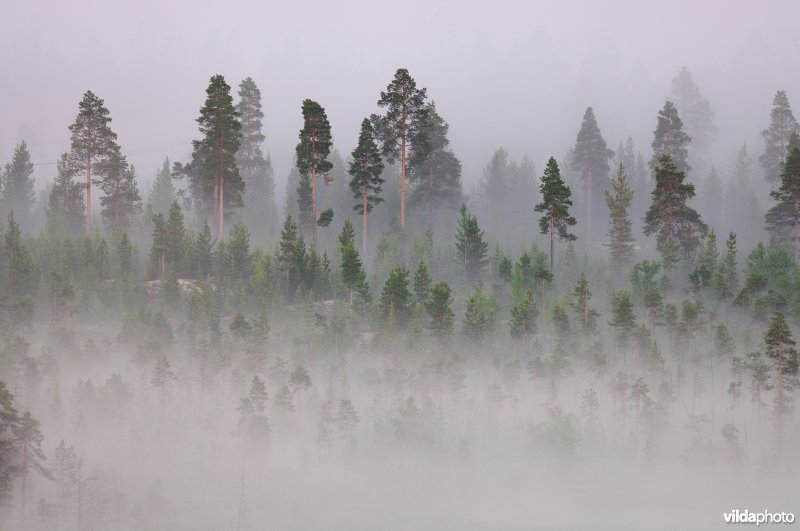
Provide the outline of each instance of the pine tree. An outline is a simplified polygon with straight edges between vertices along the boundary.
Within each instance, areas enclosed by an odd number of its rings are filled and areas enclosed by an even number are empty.
[[[574,289],[573,294],[576,302],[572,305],[580,324],[582,330],[584,334],[589,334],[594,332],[596,327],[596,321],[599,316],[598,312],[592,308],[589,304],[592,294],[589,288],[589,284],[585,275],[582,271]]]
[[[569,213],[569,209],[572,205],[570,189],[561,178],[559,168],[555,159],[550,157],[541,180],[540,189],[543,201],[535,206],[535,211],[543,214],[539,223],[541,234],[550,234],[550,272],[553,273],[554,259],[554,241],[557,236],[561,240],[573,241],[577,238],[569,232],[569,227],[576,225],[576,220]]]
[[[430,290],[430,296],[425,299],[424,306],[431,319],[430,328],[434,337],[443,340],[452,334],[454,322],[454,313],[451,308],[453,301],[449,285],[446,282],[442,281],[435,284]],[[415,291],[417,287],[417,280],[415,276]],[[419,291],[417,295],[419,298]]]
[[[787,390],[791,390],[794,386],[792,381],[798,372],[798,353],[795,347],[796,343],[792,335],[783,313],[777,310],[773,315],[764,339],[767,357],[776,361],[776,382],[775,386],[777,390],[776,403],[776,409],[778,425],[779,443],[781,443],[784,419],[788,409],[788,401],[786,395]]]
[[[134,167],[129,165],[126,158],[120,152],[115,152],[104,161],[97,165],[97,169],[102,169],[103,177],[98,183],[103,195],[100,199],[102,217],[107,226],[116,231],[128,231],[132,223],[141,211],[141,199],[138,188]]]
[[[117,135],[111,129],[109,125],[111,119],[103,101],[91,92],[87,90],[79,104],[79,112],[74,123],[69,128],[71,135],[71,143],[70,164],[76,170],[83,169],[86,173],[85,189],[86,193],[85,210],[85,230],[88,235],[90,231],[92,201],[91,196],[92,176],[93,165],[103,162],[120,150],[116,143]],[[95,171],[95,175],[103,174],[99,171]]]
[[[206,280],[211,273],[211,264],[214,251],[215,242],[213,239],[210,226],[207,219],[205,220],[201,229],[192,242],[191,253],[192,270],[197,280]]]
[[[679,170],[669,155],[665,154],[659,158],[656,168],[656,184],[652,194],[652,203],[644,219],[644,231],[647,236],[656,234],[657,250],[661,253],[668,280],[672,278],[672,272],[680,257],[681,252],[686,256],[692,256],[699,243],[700,237],[705,236],[708,229],[698,213],[686,204],[695,195],[694,184],[685,182],[685,173]]]
[[[622,348],[627,348],[631,333],[636,326],[636,320],[630,295],[627,291],[619,292],[613,294],[611,303],[612,319],[609,323],[611,327],[615,328],[617,341]]]
[[[2,194],[0,201],[4,218],[13,209],[22,229],[31,229],[31,213],[36,199],[34,191],[33,165],[31,161],[26,142],[22,141],[15,148],[11,162],[6,165],[4,174],[2,178]]]
[[[426,106],[424,116],[420,122],[418,139],[411,147],[408,163],[408,182],[414,186],[413,193],[408,201],[411,209],[425,207],[427,211],[427,225],[432,228],[436,227],[436,213],[445,214],[449,212],[455,212],[463,201],[463,194],[461,182],[461,164],[449,147],[449,140],[447,136],[450,127],[438,113],[434,101]]]
[[[49,476],[49,471],[45,464],[46,457],[41,447],[44,437],[41,432],[40,424],[27,410],[12,427],[13,437],[13,443],[17,450],[19,461],[17,472],[22,479],[21,492],[21,511],[24,515],[26,511],[28,477],[32,471],[36,471],[43,476]]]
[[[286,297],[287,301],[292,301],[294,296],[295,288],[298,284],[300,279],[298,277],[300,272],[296,266],[297,262],[297,250],[299,237],[296,225],[292,219],[291,215],[287,215],[282,228],[279,246],[279,258],[285,277],[284,282],[286,290]]]
[[[706,153],[709,147],[714,140],[718,131],[714,121],[714,114],[708,101],[700,92],[689,71],[684,65],[672,81],[672,90],[671,97],[677,109],[679,115],[691,140],[692,155],[695,160]]]
[[[496,322],[498,309],[496,299],[492,296],[484,296],[480,282],[467,300],[463,324],[463,332],[472,345],[480,345],[493,333]]]
[[[466,206],[462,204],[460,211],[455,243],[456,257],[459,263],[463,265],[465,285],[470,285],[479,279],[482,272],[488,262],[488,244],[484,239],[484,233],[480,228],[476,217],[467,211]]]
[[[396,71],[394,78],[385,91],[382,92],[377,106],[386,108],[385,116],[373,115],[372,120],[382,147],[383,156],[391,165],[400,159],[400,213],[399,217],[401,231],[405,226],[406,183],[408,162],[407,158],[409,148],[413,149],[418,141],[420,128],[425,118],[426,110],[426,89],[418,89],[415,81],[409,74],[408,70],[401,68]]]
[[[614,155],[614,151],[609,149],[598,127],[592,107],[588,107],[584,114],[580,131],[578,132],[571,163],[572,170],[576,172],[584,183],[586,194],[586,211],[587,237],[590,242],[592,241],[592,229],[593,183],[596,190],[606,192],[608,181],[609,161]]]
[[[431,291],[432,281],[429,275],[427,267],[424,261],[420,261],[414,277],[413,286],[416,303],[421,306],[424,306],[427,301]]]
[[[172,203],[176,198],[176,193],[174,188],[170,171],[170,160],[166,158],[161,169],[157,173],[151,189],[148,201],[149,206],[153,214],[160,213],[166,216]]]
[[[731,292],[735,292],[738,287],[737,258],[736,233],[731,232],[726,242],[726,252],[723,261],[724,270],[726,275],[726,283]]]
[[[248,77],[239,84],[237,111],[240,117],[242,137],[236,159],[245,186],[246,196],[244,203],[244,220],[251,229],[258,228],[257,233],[271,234],[277,221],[276,212],[273,170],[270,157],[265,157],[261,147],[265,139],[262,130],[263,113],[262,108],[261,92],[252,78]]]
[[[197,120],[202,139],[192,141],[193,149],[191,161],[185,166],[176,163],[173,174],[180,178],[188,178],[189,182],[188,187],[201,219],[210,217],[216,220],[218,239],[224,236],[224,216],[230,216],[233,208],[241,207],[244,185],[235,159],[240,145],[241,133],[241,124],[230,93],[230,88],[222,75],[213,75],[210,80],[206,93],[207,97]]]
[[[317,174],[326,176],[332,167],[332,163],[328,160],[332,144],[331,127],[324,109],[317,102],[307,99],[302,103],[303,125],[299,135],[300,140],[296,148],[296,166],[301,176],[309,178],[311,195],[310,225],[312,241],[312,247],[316,249],[317,189]]]
[[[617,175],[612,181],[613,196],[609,191],[605,191],[605,200],[608,207],[611,226],[608,234],[610,243],[604,244],[609,248],[612,270],[619,275],[632,261],[633,257],[635,240],[632,234],[632,225],[628,213],[634,194],[628,183],[627,174],[624,166],[620,163]]]
[[[687,161],[688,153],[688,146],[692,138],[682,130],[683,124],[674,105],[671,101],[667,101],[661,111],[659,111],[657,127],[654,133],[654,139],[652,143],[653,157],[650,162],[650,169],[656,170],[663,155],[669,155],[677,169],[685,174],[692,170]]]
[[[353,194],[353,198],[359,202],[352,208],[362,216],[362,255],[367,256],[367,215],[374,206],[384,201],[380,194],[384,180],[380,177],[384,167],[375,141],[373,127],[369,119],[363,119],[357,146],[353,151],[349,171],[352,178],[350,182],[350,188]]]
[[[412,297],[409,288],[409,272],[404,266],[398,266],[390,272],[389,276],[384,285],[380,299],[380,309],[384,325],[390,328],[398,327],[402,329],[406,326],[410,317]]]
[[[792,133],[797,133],[799,129],[798,123],[793,115],[787,96],[783,90],[779,90],[774,97],[770,127],[761,132],[765,142],[764,152],[759,156],[759,161],[765,172],[765,180],[774,188],[781,179],[784,161],[787,156],[787,150]]]
[[[524,340],[535,334],[537,329],[536,322],[538,311],[534,301],[533,290],[528,289],[525,298],[517,305],[511,308],[511,319],[509,323],[511,339],[515,340]]]
[[[57,162],[57,175],[50,193],[47,211],[48,224],[51,230],[60,230],[64,229],[77,234],[84,222],[85,204],[83,193],[84,185],[74,180],[77,171],[65,152]]]
[[[10,211],[8,215],[6,228],[4,236],[4,256],[6,263],[6,293],[12,297],[19,298],[31,297],[35,294],[37,283],[37,278],[34,260],[22,237],[19,225],[15,221],[14,212]]]
[[[355,235],[352,223],[349,218],[344,221],[344,226],[339,237],[339,247],[341,259],[340,270],[341,279],[344,285],[348,290],[348,299],[351,306],[353,305],[354,293],[357,292],[362,296],[368,293],[366,286],[366,275],[362,266],[361,258],[355,245]]]
[[[770,209],[765,216],[767,228],[771,235],[774,242],[791,247],[795,260],[800,260],[800,148],[794,148],[786,159],[781,174],[781,183],[779,188],[771,192],[771,197],[778,203]]]

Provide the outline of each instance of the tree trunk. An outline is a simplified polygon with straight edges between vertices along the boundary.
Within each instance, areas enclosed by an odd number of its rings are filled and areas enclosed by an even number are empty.
[[[362,252],[363,260],[366,260],[367,246],[367,211],[368,201],[367,186],[364,186],[363,191],[363,211],[362,234]]]
[[[592,219],[591,215],[592,199],[592,170],[591,165],[588,169],[587,184],[587,242],[591,245],[592,237]]]
[[[312,218],[311,222],[312,248],[316,250],[316,223],[317,219],[316,214],[316,162],[311,167],[311,202]],[[311,141],[312,157],[316,161],[316,152],[315,135],[312,135]]]
[[[550,273],[553,274],[554,264],[554,220],[551,212],[551,214],[549,221],[550,229]]]
[[[224,190],[223,181],[220,176],[219,183],[219,204],[218,211],[219,219],[218,223],[219,237],[221,240],[224,236]]]
[[[91,207],[91,156],[87,156],[86,165],[87,170],[86,175],[86,200],[85,223],[85,230],[87,237],[90,233]]]
[[[405,133],[404,133],[401,146],[401,183],[400,206],[400,227],[402,231],[404,229],[405,209],[405,191],[406,169],[406,142]]]

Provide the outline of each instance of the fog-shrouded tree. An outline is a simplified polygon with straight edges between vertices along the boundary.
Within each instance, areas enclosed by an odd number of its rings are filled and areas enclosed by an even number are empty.
[[[111,119],[110,114],[102,99],[98,98],[93,92],[87,90],[79,104],[79,112],[73,124],[68,127],[71,133],[71,145],[70,160],[72,165],[78,170],[83,169],[86,175],[85,186],[86,197],[85,204],[85,232],[90,233],[92,200],[91,198],[93,167],[95,167],[94,175],[102,175],[101,171],[97,170],[96,166],[118,152],[119,148],[116,142],[117,136],[110,126]]]
[[[352,223],[349,218],[344,221],[344,226],[339,237],[340,269],[341,280],[348,292],[348,302],[352,307],[355,292],[362,293],[366,288],[366,275],[363,268],[361,258],[355,243],[355,231]]]
[[[687,174],[691,169],[688,163],[688,147],[692,137],[683,131],[683,123],[675,106],[671,101],[667,101],[658,115],[657,127],[654,132],[654,138],[652,144],[653,156],[650,162],[650,168],[655,171],[659,163],[660,158],[665,154],[670,155],[671,159],[678,170]]]
[[[621,348],[626,349],[633,331],[636,326],[636,317],[634,311],[634,307],[630,295],[627,291],[613,293],[611,304],[611,310],[612,318],[609,324],[615,331],[616,341]]]
[[[453,299],[449,285],[446,282],[442,281],[437,283],[430,289],[430,293],[424,303],[425,308],[430,317],[430,323],[429,327],[434,337],[443,340],[452,334],[454,322],[454,313],[451,307]],[[415,277],[415,288],[417,283]]]
[[[526,156],[519,162],[513,160],[502,147],[496,150],[483,171],[483,177],[476,190],[480,215],[485,221],[490,236],[503,242],[516,244],[524,243],[528,241],[504,229],[515,224],[520,216],[529,215],[531,198],[537,196],[539,179],[535,171],[535,167],[531,159]]]
[[[311,234],[312,247],[316,248],[317,192],[317,176],[327,176],[333,165],[328,159],[332,147],[331,127],[324,109],[320,104],[307,98],[302,104],[303,126],[299,134],[299,142],[296,148],[296,156],[295,163],[301,177],[310,180],[310,220],[307,227],[302,227]]]
[[[718,129],[714,122],[714,115],[709,102],[701,93],[689,70],[684,65],[672,81],[672,89],[670,97],[676,108],[687,133],[691,139],[690,155],[696,166],[700,163],[700,159],[706,152],[715,139]]]
[[[590,243],[593,239],[592,230],[592,210],[594,198],[601,197],[608,187],[609,161],[614,155],[614,151],[608,148],[606,143],[601,134],[592,107],[588,107],[583,116],[582,124],[577,136],[571,161],[571,168],[581,178],[586,194],[586,228],[587,238]],[[597,191],[597,195],[593,195],[593,189]]]
[[[409,149],[418,142],[420,127],[425,118],[426,108],[425,101],[427,96],[426,89],[417,87],[415,80],[411,77],[407,69],[401,68],[396,71],[393,79],[381,95],[377,103],[379,107],[386,108],[386,114],[382,116],[375,115],[372,117],[378,137],[382,146],[382,154],[390,165],[400,160],[400,204],[399,219],[401,231],[405,226],[406,188]]]
[[[598,312],[590,306],[590,302],[592,294],[589,288],[589,282],[584,272],[582,271],[574,288],[573,294],[575,299],[573,306],[581,331],[585,334],[590,334],[594,332],[596,327],[596,321],[599,316]]]
[[[270,157],[264,155],[262,148],[265,138],[262,131],[264,114],[262,110],[262,101],[260,89],[251,77],[247,77],[240,83],[238,92],[239,100],[236,106],[241,124],[241,142],[235,158],[246,190],[244,201],[243,216],[246,223],[257,234],[271,234],[276,228],[277,218],[276,211],[273,170]]]
[[[459,214],[455,245],[456,257],[463,268],[464,279],[465,285],[469,286],[480,278],[482,272],[488,263],[488,244],[485,240],[483,231],[479,225],[477,217],[467,210],[466,205],[462,204]]]
[[[777,310],[773,314],[764,338],[767,357],[775,361],[776,414],[778,427],[779,445],[783,443],[783,427],[789,407],[787,392],[793,389],[798,372],[798,353],[795,347],[796,343],[792,336],[792,334],[783,312]]]
[[[245,187],[236,162],[236,155],[239,149],[241,136],[241,124],[230,93],[231,89],[222,75],[214,75],[210,79],[206,92],[207,97],[197,119],[201,138],[192,142],[193,150],[190,162],[185,165],[179,163],[174,165],[173,173],[176,177],[188,179],[188,188],[200,219],[212,218],[216,224],[217,238],[224,237],[224,217],[232,215],[232,210],[243,205],[242,196]]]
[[[36,200],[34,189],[33,166],[26,142],[24,140],[15,147],[11,162],[5,165],[5,170],[2,176],[2,194],[0,198],[0,205],[4,218],[12,209],[22,229],[32,230],[31,221],[32,210]]]
[[[644,220],[644,231],[647,236],[656,234],[656,247],[661,255],[668,280],[672,278],[672,274],[681,257],[691,257],[699,244],[702,237],[706,235],[708,228],[697,211],[688,206],[687,202],[695,195],[694,185],[686,181],[685,173],[676,166],[670,155],[664,154],[659,157],[655,173],[656,183],[651,195],[652,201]]]
[[[509,323],[510,333],[512,340],[519,341],[530,338],[537,330],[536,320],[538,313],[532,289],[528,289],[524,298],[519,304],[511,308],[511,319]]]
[[[778,189],[772,191],[770,195],[778,203],[767,212],[765,217],[768,230],[774,243],[790,248],[796,261],[800,260],[800,148],[793,148],[786,159],[781,172],[781,182]]]
[[[417,140],[411,147],[408,160],[408,183],[413,186],[413,192],[409,199],[409,209],[427,210],[427,225],[435,230],[437,214],[442,217],[456,212],[463,200],[463,194],[461,182],[461,164],[449,147],[448,131],[450,127],[437,112],[435,101],[426,105],[424,116],[420,122]]]
[[[379,303],[382,321],[385,326],[389,329],[404,328],[408,322],[410,317],[412,302],[412,296],[409,286],[409,272],[404,266],[399,266],[391,271],[383,287]]]
[[[141,210],[141,201],[134,168],[121,153],[116,152],[97,166],[102,169],[103,176],[98,183],[103,195],[100,199],[102,217],[107,226],[116,231],[128,231]]]
[[[765,180],[774,187],[780,183],[783,164],[786,157],[791,135],[798,132],[798,123],[793,115],[787,95],[782,89],[774,95],[770,126],[761,132],[765,142],[764,151],[759,157],[759,161],[764,171]]]
[[[169,158],[166,158],[161,169],[157,172],[151,188],[148,201],[149,211],[153,214],[160,213],[166,216],[172,203],[176,198],[176,193],[170,170],[170,163]]]
[[[572,241],[576,239],[575,235],[569,232],[569,227],[574,226],[577,222],[569,213],[569,209],[572,205],[571,196],[571,191],[561,177],[558,165],[554,157],[550,157],[541,180],[540,191],[543,200],[535,206],[535,211],[542,214],[539,224],[541,234],[549,234],[550,244],[550,272],[553,273],[554,259],[554,242],[556,238],[561,240]]]
[[[605,190],[605,200],[609,210],[610,226],[608,234],[609,242],[605,244],[609,250],[611,267],[618,276],[628,266],[632,263],[635,239],[632,232],[632,225],[628,212],[635,194],[629,184],[625,167],[620,163],[616,176],[611,183],[612,191]]]
[[[65,230],[72,233],[79,232],[84,222],[85,207],[84,190],[84,185],[76,180],[77,170],[70,160],[68,154],[63,153],[57,163],[57,173],[49,198],[47,212],[48,226],[53,230]]]
[[[357,212],[362,215],[362,255],[367,257],[367,223],[368,213],[372,211],[373,207],[384,201],[380,195],[384,179],[381,176],[384,166],[375,141],[373,126],[369,119],[363,119],[357,145],[353,151],[349,171],[351,177],[350,186],[354,199],[358,201],[353,208]]]

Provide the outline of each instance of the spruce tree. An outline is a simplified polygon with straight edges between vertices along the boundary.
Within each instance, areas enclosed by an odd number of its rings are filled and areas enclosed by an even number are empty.
[[[430,328],[434,337],[443,340],[452,334],[454,322],[454,313],[451,307],[453,299],[449,285],[446,282],[442,281],[435,284],[430,290],[430,296],[425,299],[424,306],[430,317]],[[415,279],[415,291],[417,286],[416,277]]]
[[[375,141],[373,127],[369,119],[363,119],[357,145],[353,151],[349,171],[352,178],[349,185],[354,199],[358,201],[353,208],[357,212],[362,215],[362,255],[367,257],[367,216],[376,204],[383,203],[383,199],[380,195],[384,180],[380,177],[384,167]]]
[[[380,308],[383,324],[391,329],[397,327],[404,329],[410,317],[411,310],[412,296],[409,287],[409,272],[404,266],[398,266],[391,271],[383,287],[380,299]]]
[[[734,293],[738,287],[737,258],[737,254],[736,233],[731,232],[726,242],[726,252],[723,261],[724,270],[726,275],[726,282],[729,289]]]
[[[345,220],[344,225],[339,237],[339,247],[341,262],[339,267],[342,282],[348,291],[348,300],[350,305],[353,306],[354,293],[358,291],[361,296],[369,294],[366,287],[366,275],[363,269],[361,260],[355,242],[355,233],[352,223],[349,218]]]
[[[517,341],[526,339],[535,334],[537,329],[536,322],[538,311],[534,301],[533,290],[528,289],[524,298],[519,304],[511,308],[511,319],[509,323],[511,339]]]
[[[72,233],[79,232],[84,222],[85,206],[84,193],[84,185],[76,180],[77,170],[70,160],[67,153],[63,153],[57,163],[57,175],[51,189],[48,203],[47,214],[48,225],[51,230],[65,230]]]
[[[778,202],[767,213],[765,217],[768,230],[774,242],[791,248],[796,262],[800,259],[800,148],[794,148],[789,154],[782,169],[780,187],[770,193],[771,197]]]
[[[609,191],[605,191],[605,200],[608,207],[611,226],[608,234],[610,243],[604,244],[609,248],[611,267],[614,272],[619,275],[632,261],[633,257],[635,240],[632,234],[632,224],[629,217],[628,210],[631,205],[634,194],[628,183],[627,174],[624,166],[620,164],[616,176],[612,181],[613,196]]]
[[[413,286],[416,303],[421,306],[424,306],[428,299],[431,289],[432,283],[425,261],[420,261],[414,276]]]
[[[650,169],[656,170],[663,155],[669,155],[677,169],[685,173],[689,172],[691,168],[688,163],[688,146],[692,138],[683,131],[683,124],[677,110],[671,101],[667,101],[658,115],[658,121],[652,144],[653,156],[650,162]]]
[[[798,132],[799,126],[792,112],[788,98],[783,90],[779,90],[774,97],[770,127],[761,132],[765,143],[764,151],[759,157],[759,161],[765,173],[765,180],[774,188],[781,180],[783,165],[787,155],[787,150],[792,133]]]
[[[718,130],[714,122],[714,114],[708,101],[700,92],[689,71],[684,65],[672,81],[671,101],[675,103],[678,113],[685,127],[686,133],[691,137],[691,149],[694,160],[706,153],[709,147],[714,140]]]
[[[569,209],[572,205],[570,190],[561,177],[558,165],[554,157],[550,157],[541,180],[540,191],[543,200],[535,206],[535,212],[543,213],[539,223],[541,234],[549,234],[550,242],[550,272],[553,273],[554,259],[554,241],[556,237],[561,240],[572,241],[576,239],[575,235],[569,232],[569,227],[574,226],[576,221],[569,213]]]
[[[148,201],[149,207],[153,214],[160,213],[166,216],[172,203],[176,198],[176,194],[170,171],[170,160],[166,158],[161,168],[156,175],[150,193]]]
[[[6,165],[4,174],[2,178],[2,194],[0,201],[2,208],[2,215],[6,216],[13,208],[17,220],[23,229],[32,229],[31,222],[31,214],[35,201],[33,168],[26,142],[22,141],[15,148],[11,162]]]
[[[596,190],[606,192],[608,183],[609,161],[614,155],[614,151],[608,148],[597,124],[592,107],[588,107],[584,114],[582,124],[575,143],[571,165],[572,169],[583,182],[586,193],[586,224],[588,242],[592,241],[592,216],[593,196],[593,185]]]
[[[456,258],[463,267],[465,285],[470,285],[479,279],[481,274],[488,262],[488,244],[484,239],[484,234],[478,223],[477,217],[467,211],[466,207],[463,203],[460,210],[455,244]]]
[[[86,175],[85,186],[86,196],[85,207],[85,231],[89,235],[91,219],[91,189],[93,182],[93,165],[104,162],[119,150],[116,142],[117,136],[109,126],[111,119],[103,101],[90,91],[86,91],[79,105],[79,112],[74,123],[69,128],[71,135],[70,163],[77,170],[83,169]],[[96,169],[94,175],[102,175],[102,171]]]
[[[698,245],[701,237],[706,235],[708,228],[701,218],[699,213],[686,204],[695,194],[694,184],[685,182],[685,173],[676,166],[669,154],[659,156],[656,168],[656,183],[652,194],[652,203],[644,219],[644,231],[647,236],[656,234],[656,246],[661,255],[668,279],[672,279],[672,273],[682,254],[687,257],[691,257]]]
[[[393,80],[381,94],[377,106],[386,108],[385,116],[373,115],[372,120],[382,147],[383,155],[389,163],[394,164],[399,158],[400,164],[400,210],[399,217],[401,231],[405,226],[406,183],[408,162],[407,158],[409,149],[414,147],[418,141],[421,124],[425,120],[426,108],[425,104],[426,94],[426,88],[419,89],[407,69],[400,68],[396,72]]]
[[[306,98],[302,103],[303,126],[299,135],[299,142],[296,148],[296,166],[301,176],[310,179],[310,222],[310,229],[312,240],[312,247],[316,249],[317,189],[317,175],[327,176],[332,167],[332,163],[328,160],[332,144],[331,127],[324,109],[319,103]]]
[[[243,213],[246,224],[252,229],[259,228],[256,232],[270,234],[274,231],[277,220],[276,212],[273,170],[270,157],[263,154],[262,145],[265,139],[262,130],[263,117],[261,92],[252,78],[248,77],[240,83],[238,92],[239,100],[236,107],[240,118],[242,135],[236,159],[246,190]]]
[[[411,147],[408,163],[408,182],[414,186],[413,193],[409,199],[409,208],[420,209],[424,207],[427,212],[427,225],[435,230],[437,214],[454,213],[463,201],[463,194],[461,182],[461,164],[449,147],[448,131],[450,127],[437,112],[434,101],[426,106],[424,116],[420,123],[418,139]]]
[[[300,272],[296,266],[297,262],[297,250],[299,237],[296,225],[292,219],[291,215],[287,215],[282,228],[279,244],[279,260],[284,273],[284,283],[286,291],[286,298],[287,302],[293,301],[295,289],[300,279],[298,277]]]
[[[623,348],[627,348],[628,343],[632,332],[636,325],[636,319],[630,295],[627,291],[619,292],[613,294],[611,304],[612,319],[608,324],[616,330],[616,338],[619,345]]]
[[[215,75],[210,78],[209,86],[206,91],[207,97],[197,120],[202,139],[192,141],[193,149],[191,161],[185,166],[176,163],[173,173],[180,178],[189,178],[188,188],[201,218],[211,217],[216,223],[218,239],[224,237],[224,218],[231,215],[231,210],[242,206],[242,196],[244,185],[235,159],[240,145],[241,133],[241,124],[230,93],[230,88],[222,75]]]
[[[14,211],[8,213],[6,230],[4,236],[4,250],[6,280],[5,278],[6,293],[13,298],[34,297],[38,279],[34,259],[22,238],[22,234],[19,225],[15,222]]]

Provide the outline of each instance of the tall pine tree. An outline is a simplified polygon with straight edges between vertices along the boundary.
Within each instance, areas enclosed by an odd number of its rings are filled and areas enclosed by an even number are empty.
[[[85,186],[86,193],[85,210],[85,231],[89,235],[91,220],[91,194],[93,165],[103,162],[120,150],[116,143],[117,135],[110,128],[110,114],[103,101],[90,91],[86,91],[79,105],[79,112],[74,123],[69,128],[71,135],[71,151],[70,156],[72,165],[77,169],[83,169],[86,175]],[[103,174],[95,170],[95,174]]]
[[[714,122],[714,114],[708,101],[700,92],[689,70],[684,65],[672,81],[671,101],[675,103],[678,113],[685,127],[686,133],[691,137],[691,157],[696,166],[700,162],[699,158],[706,153],[709,147],[714,140],[718,130]]]
[[[28,230],[32,229],[31,222],[31,212],[35,201],[33,168],[26,142],[24,140],[15,148],[11,162],[6,165],[2,181],[2,194],[0,201],[3,217],[13,210],[21,227]]]
[[[332,144],[331,127],[324,109],[319,103],[306,98],[302,103],[303,125],[299,135],[300,140],[296,148],[296,166],[301,176],[310,179],[310,200],[311,206],[310,227],[304,227],[310,229],[313,247],[316,247],[317,193],[317,174],[326,176],[332,167],[332,163],[328,160]]]
[[[485,240],[483,230],[480,229],[476,215],[471,214],[467,211],[466,206],[462,204],[460,211],[455,244],[456,258],[463,267],[465,285],[470,285],[479,279],[482,272],[488,262],[488,244]]]
[[[383,155],[391,165],[400,159],[400,229],[405,227],[406,175],[408,163],[407,157],[409,148],[413,148],[418,141],[421,124],[425,120],[426,108],[425,104],[426,94],[426,88],[419,89],[407,69],[400,68],[396,72],[394,78],[385,91],[382,91],[377,106],[386,108],[385,116],[374,115],[372,118],[382,146]]]
[[[681,256],[691,257],[698,245],[701,237],[706,235],[708,228],[701,218],[699,213],[687,205],[687,201],[695,195],[694,185],[685,181],[685,173],[676,166],[670,155],[664,154],[659,157],[655,172],[656,182],[652,195],[652,203],[644,218],[644,233],[648,236],[656,233],[657,249],[662,255],[667,278],[671,279],[673,271]]]
[[[353,151],[349,171],[352,178],[350,182],[350,188],[353,194],[353,198],[359,202],[352,208],[362,215],[362,255],[367,256],[367,216],[374,206],[384,200],[380,195],[383,182],[381,175],[384,167],[375,141],[373,127],[369,119],[365,118],[362,122],[357,146]]]
[[[550,157],[541,180],[540,191],[543,200],[535,206],[535,211],[543,214],[539,223],[541,234],[549,234],[550,242],[550,272],[553,273],[554,259],[554,241],[556,237],[561,240],[572,241],[576,239],[575,235],[569,232],[569,227],[574,226],[577,222],[569,213],[569,209],[572,205],[570,190],[561,177],[559,168],[555,158]]]
[[[800,259],[800,148],[794,148],[787,157],[781,173],[781,183],[779,188],[771,192],[771,197],[778,203],[770,209],[765,216],[767,228],[771,235],[774,242],[791,248],[796,262]]]
[[[84,221],[85,207],[84,192],[84,185],[76,180],[77,170],[70,159],[67,153],[63,153],[57,163],[57,175],[50,193],[47,211],[47,223],[51,230],[64,230],[74,233],[79,231]]]
[[[592,107],[588,107],[584,114],[580,131],[578,132],[571,162],[572,168],[583,182],[586,193],[586,227],[588,241],[592,242],[592,221],[593,187],[599,191],[606,192],[608,183],[609,161],[614,155],[614,151],[609,149],[598,127]]]
[[[608,207],[611,226],[608,234],[610,243],[604,244],[609,248],[612,270],[617,274],[621,273],[632,261],[635,240],[632,234],[632,224],[629,217],[628,209],[631,205],[634,194],[628,183],[627,174],[624,166],[620,163],[616,177],[612,181],[613,195],[605,190],[605,200]]]
[[[764,151],[759,157],[759,161],[765,173],[765,180],[773,187],[778,184],[781,178],[783,164],[787,154],[787,150],[792,133],[798,132],[798,124],[792,112],[788,98],[783,90],[779,90],[774,97],[770,127],[761,132],[765,143]]]

